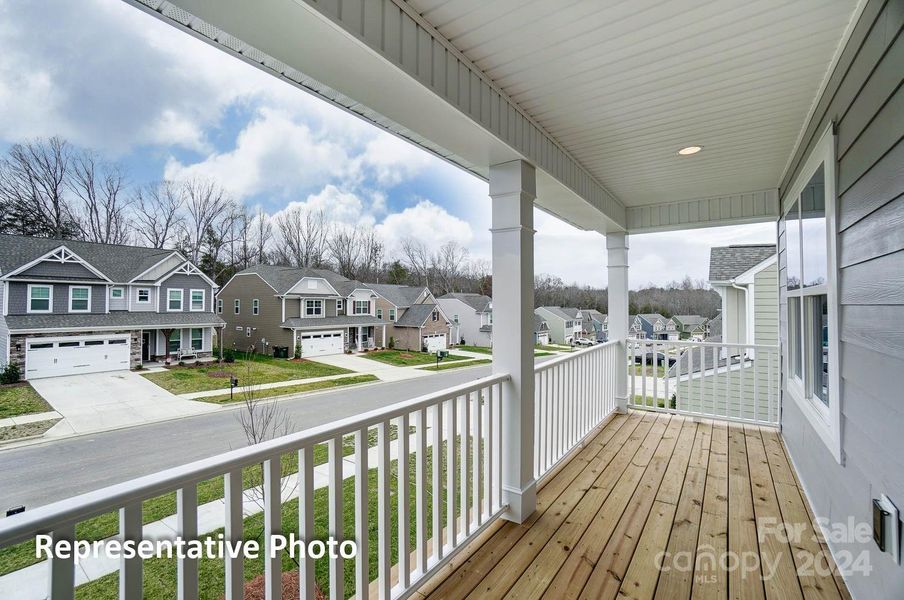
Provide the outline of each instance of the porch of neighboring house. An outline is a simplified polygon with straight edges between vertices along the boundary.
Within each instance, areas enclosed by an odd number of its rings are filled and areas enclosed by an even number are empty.
[[[450,564],[418,590],[418,597],[433,599],[476,598],[658,598],[670,600],[697,598],[850,598],[819,531],[777,429],[635,410],[613,416],[591,435],[569,458],[540,482],[536,511],[521,525],[501,520],[465,548]],[[795,527],[790,536],[780,523]]]

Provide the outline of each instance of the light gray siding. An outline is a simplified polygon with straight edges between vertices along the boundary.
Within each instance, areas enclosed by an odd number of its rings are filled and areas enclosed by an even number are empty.
[[[783,436],[816,515],[835,522],[871,523],[871,500],[885,492],[899,508],[904,508],[904,436],[900,435],[904,415],[899,382],[904,369],[904,195],[904,91],[900,86],[904,65],[904,42],[901,37],[904,1],[868,1],[804,135],[804,144],[782,186],[785,191],[792,183],[819,136],[831,120],[836,123],[837,149],[838,280],[839,284],[842,439],[843,464],[837,463],[792,398],[786,393],[783,400]],[[881,553],[871,540],[865,543],[830,541],[833,552],[849,552],[855,557],[867,550],[872,571],[868,576],[847,576],[846,582],[854,598],[904,598],[904,567],[894,564],[889,553]],[[785,235],[779,224],[780,282],[786,283]],[[782,293],[780,317],[783,344],[787,344],[787,298]]]
[[[134,285],[129,287],[128,293],[131,297],[131,312],[157,312],[158,302],[158,288],[153,285]],[[147,303],[142,303],[138,302],[138,293],[140,289],[145,289],[149,290],[149,297],[150,301]]]
[[[105,291],[109,297],[109,310],[114,311],[123,311],[128,310],[128,286],[112,286]],[[122,298],[116,299],[112,297],[112,289],[115,287],[123,290]]]

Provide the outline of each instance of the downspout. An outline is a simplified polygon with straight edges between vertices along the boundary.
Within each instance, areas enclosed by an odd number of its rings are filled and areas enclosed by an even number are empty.
[[[744,292],[745,310],[745,336],[744,343],[745,345],[750,343],[751,331],[751,327],[749,305],[749,289],[745,286],[740,286],[736,284],[735,279],[732,279],[728,281],[732,287]],[[745,348],[744,354],[746,355],[747,349]],[[724,314],[723,316],[723,328],[724,326]]]

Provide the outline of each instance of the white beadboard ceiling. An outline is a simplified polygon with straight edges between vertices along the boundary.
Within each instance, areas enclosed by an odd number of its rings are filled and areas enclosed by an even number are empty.
[[[409,4],[528,113],[627,207],[776,188],[808,113],[856,8],[856,0],[520,0],[407,0]],[[694,156],[677,156],[677,149],[700,144],[705,150]]]

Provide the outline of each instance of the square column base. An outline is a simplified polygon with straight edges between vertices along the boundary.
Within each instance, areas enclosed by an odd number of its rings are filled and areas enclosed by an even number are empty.
[[[536,481],[532,481],[525,489],[521,490],[503,486],[502,491],[502,502],[508,505],[508,508],[502,516],[503,519],[520,524],[524,522],[536,509],[537,497],[537,492]]]

